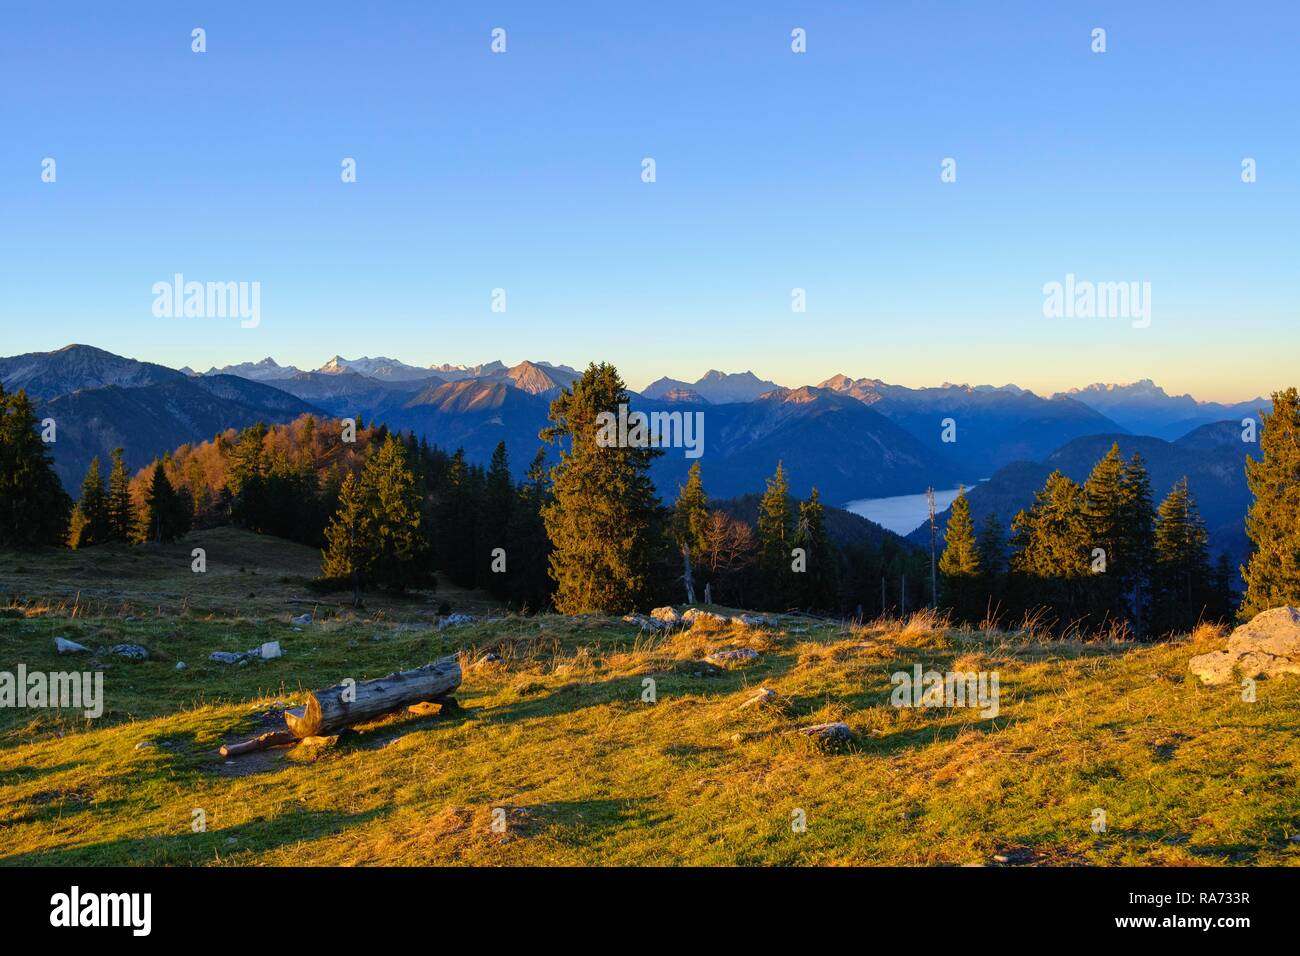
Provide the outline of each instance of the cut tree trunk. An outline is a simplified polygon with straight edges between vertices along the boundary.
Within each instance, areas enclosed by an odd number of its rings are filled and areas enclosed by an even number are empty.
[[[285,712],[285,721],[290,731],[298,738],[330,735],[351,726],[423,701],[442,701],[460,685],[462,677],[458,657],[450,656],[416,669],[392,674],[378,679],[360,682],[346,682],[311,694],[305,707]]]

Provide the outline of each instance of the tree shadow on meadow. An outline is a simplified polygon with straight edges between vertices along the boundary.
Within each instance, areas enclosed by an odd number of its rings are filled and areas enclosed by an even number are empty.
[[[392,807],[382,807],[351,815],[331,811],[306,811],[285,814],[266,820],[254,820],[224,829],[195,833],[184,830],[175,834],[117,839],[83,846],[34,851],[0,857],[0,866],[199,865],[221,862],[238,862],[243,854],[261,853],[296,843],[324,838],[388,815]]]

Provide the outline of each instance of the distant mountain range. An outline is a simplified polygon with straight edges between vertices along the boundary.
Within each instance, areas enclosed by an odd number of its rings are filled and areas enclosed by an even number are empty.
[[[1215,422],[1253,417],[1258,418],[1260,408],[1269,406],[1263,398],[1232,404],[1200,402],[1188,395],[1171,396],[1148,378],[1135,383],[1124,385],[1094,384],[1081,389],[1073,389],[1062,395],[1076,400],[1109,417],[1130,432],[1173,440],[1187,434],[1200,426]]]
[[[633,399],[638,410],[704,414],[704,480],[711,495],[727,499],[760,491],[780,459],[795,495],[805,497],[815,484],[829,504],[988,480],[970,494],[977,514],[995,509],[1006,519],[1026,505],[1052,466],[1081,479],[1113,439],[1150,457],[1154,492],[1161,497],[1175,478],[1187,473],[1221,544],[1244,514],[1239,422],[1265,404],[1262,400],[1229,405],[1197,402],[1188,396],[1169,396],[1149,381],[1121,386],[1094,386],[1045,398],[1014,385],[955,385],[916,389],[840,374],[814,386],[787,389],[748,373],[711,371],[693,382],[661,377]],[[538,361],[421,368],[385,357],[349,359],[336,356],[314,371],[280,365],[271,358],[198,373],[125,358],[90,346],[74,345],[51,352],[0,358],[0,380],[9,391],[24,387],[39,404],[38,412],[59,422],[55,456],[60,476],[74,494],[90,457],[123,445],[134,468],[181,444],[254,423],[286,421],[304,413],[382,421],[450,449],[463,447],[471,460],[486,462],[497,442],[505,440],[515,472],[523,472],[536,452],[552,398],[581,373],[571,367]],[[678,449],[669,449],[652,467],[661,495],[671,499],[692,462]],[[1193,422],[1174,442],[1162,439]]]

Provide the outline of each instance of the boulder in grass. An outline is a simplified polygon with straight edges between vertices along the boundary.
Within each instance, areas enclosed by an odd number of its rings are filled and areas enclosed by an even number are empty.
[[[1290,674],[1300,674],[1300,609],[1285,606],[1262,611],[1249,622],[1235,629],[1231,634],[1224,649],[1191,658],[1188,669],[1206,684],[1222,684],[1233,680],[1234,671],[1244,678],[1276,678]]]
[[[57,654],[88,653],[90,649],[80,644],[62,637],[54,637]]]
[[[130,643],[121,643],[110,648],[110,654],[132,660],[141,661],[146,660],[149,655],[148,650],[142,645]]]
[[[852,739],[852,733],[849,727],[843,722],[828,722],[786,731],[786,735],[801,735],[825,744],[841,744],[846,743]]]
[[[441,631],[447,628],[457,627],[473,623],[475,619],[472,615],[460,613],[454,613],[440,619],[437,624],[437,630]]]
[[[209,654],[209,660],[219,663],[228,664],[238,664],[246,661],[246,654],[233,652],[217,651]]]
[[[676,609],[671,606],[665,606],[653,609],[650,613],[650,617],[654,620],[670,626],[682,623],[683,617]]]
[[[740,666],[755,661],[759,656],[758,652],[751,648],[743,647],[717,651],[707,656],[706,661],[727,666]]]
[[[724,624],[728,623],[728,618],[716,613],[702,610],[695,608],[690,608],[681,615],[681,620],[693,626],[698,623],[704,622],[707,623]]]
[[[259,656],[265,660],[279,658],[283,656],[282,650],[278,641],[263,643],[259,649]]]
[[[751,627],[771,627],[771,619],[762,615],[740,614],[731,616],[730,623]]]
[[[313,621],[312,613],[308,612],[292,618],[292,624],[301,626],[310,625]]]

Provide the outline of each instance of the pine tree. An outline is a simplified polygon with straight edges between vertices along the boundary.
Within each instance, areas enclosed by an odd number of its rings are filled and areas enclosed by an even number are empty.
[[[368,581],[374,561],[374,542],[371,523],[372,516],[358,477],[350,472],[344,479],[339,491],[338,507],[326,531],[326,545],[322,568],[322,577],[349,582],[353,588],[354,605],[360,605],[360,591]]]
[[[139,536],[144,542],[169,543],[184,535],[189,529],[189,509],[166,476],[163,460],[156,460],[145,496],[140,521]]]
[[[1036,493],[1034,506],[1018,514],[1012,523],[1012,544],[1011,569],[1017,576],[1022,592],[1022,602],[1028,607],[1046,605],[1058,615],[1058,624],[1068,624],[1077,620],[1084,609],[1082,601],[1084,582],[1091,572],[1089,533],[1085,515],[1084,498],[1081,487],[1058,471],[1054,471],[1047,479],[1043,489]]]
[[[473,588],[478,580],[478,556],[479,536],[477,530],[480,480],[477,472],[466,460],[463,449],[458,449],[451,458],[439,494],[440,500],[437,510],[437,565],[458,587]]]
[[[496,446],[483,486],[481,502],[475,531],[478,539],[476,569],[479,585],[500,598],[508,594],[509,552],[505,554],[505,573],[494,571],[494,549],[507,549],[507,535],[516,498],[516,489],[510,473],[506,446],[504,440]]]
[[[1083,494],[1090,549],[1101,549],[1104,556],[1104,571],[1094,573],[1090,581],[1090,611],[1098,621],[1110,618],[1126,619],[1131,616],[1125,596],[1124,576],[1132,557],[1126,546],[1130,531],[1127,526],[1130,491],[1125,482],[1126,466],[1116,441],[1095,465],[1083,486]]]
[[[63,545],[67,539],[71,502],[54,471],[52,459],[40,434],[33,407],[24,390],[8,396],[0,387],[0,543],[24,548]]]
[[[998,615],[998,609],[1004,596],[1007,565],[1007,543],[1005,531],[998,515],[990,512],[983,520],[978,537],[977,555],[980,571],[980,584],[978,592],[981,602],[978,612],[981,616]]]
[[[1247,588],[1239,615],[1244,621],[1269,608],[1287,605],[1300,605],[1300,393],[1294,387],[1272,394],[1272,411],[1263,413],[1260,435],[1261,459],[1246,458],[1246,481],[1254,498],[1246,519],[1246,531],[1255,548],[1242,572]]]
[[[760,501],[757,525],[759,556],[758,560],[759,572],[766,595],[766,607],[781,608],[789,602],[791,586],[790,571],[793,525],[788,494],[788,485],[782,462],[778,461],[776,472],[768,481],[765,491]]]
[[[941,578],[941,595],[945,604],[962,621],[973,621],[985,612],[981,598],[982,584],[980,557],[968,500],[962,487],[952,504],[945,532],[945,547],[939,562]]]
[[[74,511],[68,544],[75,549],[101,544],[110,539],[110,527],[108,501],[99,459],[97,455],[92,460],[83,479],[79,500]]]
[[[838,610],[839,598],[838,569],[838,557],[826,530],[824,509],[818,490],[813,487],[808,500],[800,503],[798,523],[795,534],[795,546],[805,549],[806,569],[795,577],[796,599],[801,606],[811,610],[832,612]]]
[[[679,495],[675,504],[672,524],[674,541],[682,557],[683,571],[682,578],[686,588],[686,599],[688,604],[696,604],[695,586],[698,578],[703,583],[700,555],[704,552],[706,540],[706,530],[709,518],[708,499],[703,486],[699,461],[690,466],[686,486],[679,486]]]
[[[111,465],[109,478],[108,509],[110,540],[123,543],[130,542],[133,538],[136,525],[135,509],[130,490],[130,477],[124,464],[123,449],[119,447],[111,452]]]
[[[1146,629],[1149,617],[1150,583],[1154,561],[1154,528],[1155,514],[1152,501],[1149,475],[1141,455],[1135,452],[1125,465],[1123,480],[1124,502],[1121,520],[1120,548],[1124,557],[1119,571],[1119,580],[1128,600],[1135,624],[1140,632]]]
[[[372,559],[369,570],[375,584],[401,592],[406,588],[429,583],[430,575],[428,542],[421,529],[421,504],[403,443],[389,433],[378,450],[370,455],[362,472],[362,492],[370,511],[368,526]]]
[[[553,584],[548,571],[551,546],[541,514],[550,499],[545,449],[539,449],[530,466],[525,480],[518,486],[508,534],[508,598],[516,607],[539,611],[547,609],[552,603]]]
[[[1152,610],[1153,632],[1157,634],[1184,632],[1191,629],[1202,616],[1208,600],[1210,575],[1206,531],[1184,476],[1173,488],[1158,508],[1154,535],[1155,557],[1152,579]]]
[[[629,396],[614,366],[593,363],[570,388],[563,389],[550,405],[550,424],[540,437],[560,447],[560,459],[551,472],[552,499],[543,507],[543,517],[553,548],[549,558],[551,575],[556,583],[554,605],[562,613],[625,613],[648,603],[656,593],[668,532],[658,513],[660,507],[649,473],[650,462],[662,452],[643,445],[606,442],[608,415],[617,420],[620,406],[628,406]]]
[[[1209,592],[1205,616],[1212,621],[1223,623],[1230,621],[1235,617],[1237,605],[1237,595],[1234,585],[1235,572],[1227,552],[1221,552],[1210,575]]]

